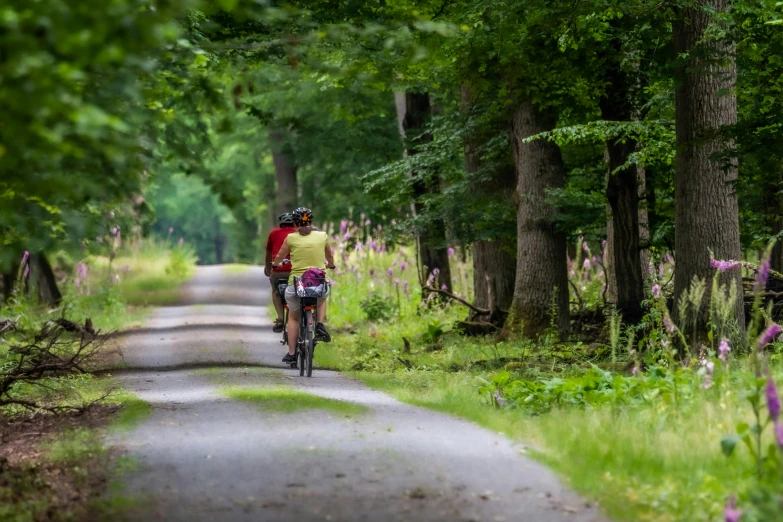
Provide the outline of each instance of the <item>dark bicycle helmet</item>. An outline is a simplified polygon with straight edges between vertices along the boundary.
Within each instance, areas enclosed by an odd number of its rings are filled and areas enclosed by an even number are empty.
[[[293,216],[294,222],[296,226],[311,226],[313,221],[313,217],[312,212],[309,208],[303,207],[299,207],[292,212]]]
[[[294,224],[294,216],[290,213],[282,213],[278,218],[278,224],[282,226],[285,225],[289,226],[293,226]]]

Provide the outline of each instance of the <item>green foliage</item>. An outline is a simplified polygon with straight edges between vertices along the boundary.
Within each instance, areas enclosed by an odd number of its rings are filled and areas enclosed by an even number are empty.
[[[394,317],[398,311],[395,303],[382,295],[372,294],[362,301],[361,305],[367,320],[371,321],[388,320]]]

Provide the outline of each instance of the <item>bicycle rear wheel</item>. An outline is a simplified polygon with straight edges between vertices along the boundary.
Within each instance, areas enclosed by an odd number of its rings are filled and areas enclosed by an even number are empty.
[[[306,312],[306,330],[304,346],[304,354],[305,359],[304,363],[306,376],[311,378],[313,368],[312,368],[314,349],[315,323],[312,311],[308,310]]]

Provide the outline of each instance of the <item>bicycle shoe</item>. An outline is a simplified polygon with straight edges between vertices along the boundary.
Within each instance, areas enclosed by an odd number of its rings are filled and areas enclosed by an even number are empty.
[[[297,361],[296,356],[287,353],[282,360],[283,363],[290,364],[295,364]]]
[[[319,322],[316,326],[315,331],[315,339],[318,341],[328,343],[331,341],[331,337],[329,333],[326,329],[324,324]]]

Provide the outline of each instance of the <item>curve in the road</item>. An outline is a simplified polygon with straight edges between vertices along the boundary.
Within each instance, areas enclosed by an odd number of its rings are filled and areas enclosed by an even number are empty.
[[[130,517],[135,520],[198,521],[480,521],[581,522],[605,520],[598,511],[562,485],[550,470],[520,454],[520,448],[502,436],[456,418],[401,403],[338,373],[317,370],[312,379],[301,378],[279,362],[284,352],[267,316],[268,284],[259,268],[228,274],[220,267],[200,267],[194,279],[184,287],[184,306],[160,308],[142,329],[123,338],[124,371],[117,375],[123,385],[154,406],[152,416],[136,428],[113,439],[139,460],[138,468],[124,476],[126,491],[142,500]],[[365,406],[367,413],[346,415],[322,410],[297,410],[286,414],[225,397],[223,387],[279,386],[283,384],[320,396]],[[277,369],[230,368],[229,364],[253,364]],[[190,367],[216,365],[212,370],[194,370]]]

